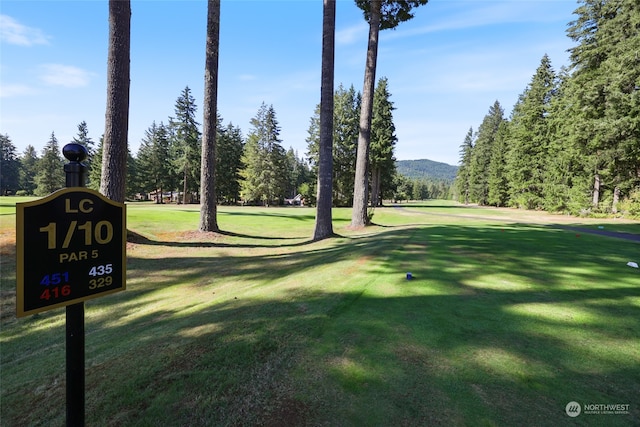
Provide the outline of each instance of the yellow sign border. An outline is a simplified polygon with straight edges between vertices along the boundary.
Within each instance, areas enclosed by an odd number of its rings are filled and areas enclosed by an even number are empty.
[[[126,288],[126,248],[127,238],[126,215],[126,205],[112,200],[106,197],[97,191],[84,187],[68,187],[56,191],[40,199],[16,204],[16,281],[17,285],[16,298],[16,315],[18,318],[69,305],[104,296],[125,290]],[[38,206],[49,202],[69,193],[81,193],[90,194],[99,198],[104,202],[120,208],[122,213],[122,265],[122,287],[71,300],[66,301],[31,310],[24,310],[24,291],[25,287],[24,278],[25,267],[24,216],[24,209],[29,207]]]

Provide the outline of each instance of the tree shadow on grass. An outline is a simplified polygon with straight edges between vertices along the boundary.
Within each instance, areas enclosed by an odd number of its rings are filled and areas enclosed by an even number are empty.
[[[300,240],[305,238],[295,237],[280,237],[256,236],[221,230],[212,233],[195,231],[186,233],[189,240],[181,241],[154,240],[132,230],[127,230],[127,242],[143,245],[179,247],[208,248],[218,247],[237,248],[251,248],[274,247],[289,247],[304,246],[314,241],[311,239],[304,240],[293,243],[287,243],[272,245],[245,243],[228,243],[220,241],[216,241],[217,238],[228,237],[256,240],[277,241]]]
[[[637,398],[640,394],[640,356],[638,350],[640,275],[613,262],[637,251],[634,244],[587,235],[577,240],[572,233],[520,225],[488,227],[435,226],[389,229],[377,235],[346,239],[335,245],[310,245],[297,252],[277,252],[255,256],[236,254],[153,259],[131,257],[129,275],[136,282],[125,292],[93,301],[87,325],[87,371],[88,421],[95,424],[148,425],[276,425],[288,413],[295,425],[560,425],[570,420],[564,412],[567,402],[631,404],[630,414],[606,417],[607,425],[633,425],[640,415]],[[3,417],[29,424],[64,411],[64,398],[55,383],[60,371],[51,353],[63,358],[63,348],[53,345],[51,328],[23,326],[18,334],[4,334],[3,369],[11,388],[3,390]],[[294,286],[296,275],[320,273],[325,265],[335,266],[337,280],[304,281],[305,286]],[[182,289],[174,301],[163,300],[163,289]],[[21,383],[11,379],[32,369],[37,375]],[[33,355],[15,351],[34,344]],[[585,415],[577,423],[603,420]],[[45,391],[50,405],[37,405]],[[414,280],[406,280],[405,271],[413,271]],[[258,297],[252,293],[257,285],[263,288]]]
[[[300,221],[307,221],[311,220],[315,218],[315,210],[310,211],[310,214],[300,215],[299,212],[295,214],[287,214],[280,212],[265,212],[268,208],[263,209],[250,211],[239,211],[221,212],[220,215],[227,216],[237,216],[260,217],[270,217],[288,219],[286,220],[293,219]],[[285,209],[301,209],[299,208],[291,207]],[[282,207],[277,207],[273,209],[278,209],[282,210]]]

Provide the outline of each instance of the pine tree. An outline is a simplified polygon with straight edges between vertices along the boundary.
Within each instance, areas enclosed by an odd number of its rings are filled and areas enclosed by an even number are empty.
[[[356,170],[354,180],[354,193],[351,226],[355,228],[363,227],[369,224],[370,218],[367,211],[368,199],[368,191],[369,157],[375,78],[377,63],[378,39],[380,30],[396,28],[401,22],[409,20],[413,17],[412,9],[421,5],[425,5],[428,0],[355,0],[356,4],[364,13],[365,20],[369,23],[369,35],[362,96],[362,103],[360,114],[358,145],[356,161]]]
[[[507,161],[509,146],[509,122],[503,121],[499,126],[492,148],[491,159],[488,172],[489,173],[488,184],[488,194],[487,201],[489,205],[501,207],[507,205],[509,200],[509,184],[507,176]]]
[[[39,160],[36,149],[32,145],[28,145],[23,153],[22,157],[20,158],[19,181],[19,188],[27,195],[33,195],[36,187],[35,180],[38,170],[38,162]]]
[[[101,186],[102,168],[97,166],[89,169],[88,174],[87,187],[94,190],[99,191]],[[102,165],[103,149],[103,138],[101,138],[96,149],[95,149],[92,157],[92,161],[93,165]]]
[[[219,125],[217,108],[218,86],[218,67],[220,20],[220,0],[209,0],[207,11],[207,28],[205,62],[203,128],[200,177],[201,195],[201,204],[199,230],[209,232],[218,231],[217,214],[216,177],[215,169],[217,164],[216,157],[217,151],[217,138]]]
[[[334,95],[333,157],[333,206],[351,206],[353,195],[359,116],[361,98],[352,85],[347,90],[340,84]],[[308,131],[309,135],[306,140],[308,144],[306,153],[312,175],[317,173],[317,168],[319,140],[319,104],[311,118]]]
[[[599,39],[610,47],[610,52],[601,65],[602,73],[605,78],[607,103],[601,127],[609,146],[611,162],[607,166],[607,172],[611,202],[605,206],[616,214],[618,210],[617,205],[620,197],[629,195],[636,191],[640,191],[640,113],[640,102],[638,94],[640,82],[640,4],[636,1],[627,1],[614,4],[616,13],[611,13],[611,18],[604,21],[601,25]]]
[[[459,155],[460,153],[459,167],[454,185],[460,202],[467,204],[470,202],[470,176],[471,162],[474,139],[473,127],[470,127],[464,140],[460,147]]]
[[[570,24],[568,35],[579,44],[570,51],[573,72],[569,95],[573,112],[571,136],[573,142],[580,150],[591,184],[591,206],[598,210],[603,200],[607,201],[602,210],[616,210],[616,203],[622,191],[630,192],[639,183],[640,157],[637,142],[639,138],[640,126],[638,114],[637,84],[640,74],[636,52],[640,49],[640,21],[637,2],[606,0],[583,0],[576,11],[577,19]]]
[[[71,142],[79,144],[84,146],[87,150],[87,159],[82,162],[87,166],[87,171],[89,171],[94,167],[101,167],[101,165],[94,166],[93,157],[95,153],[94,142],[88,135],[88,127],[85,121],[82,121],[78,126],[78,134],[73,138]],[[89,187],[92,185],[90,181],[90,172],[89,172],[86,186]]]
[[[52,132],[50,140],[46,144],[42,151],[42,155],[38,163],[38,171],[35,178],[36,187],[35,194],[39,196],[45,196],[65,186],[64,161],[60,153],[59,145],[54,133]]]
[[[544,204],[543,184],[545,166],[548,162],[549,130],[548,116],[553,96],[556,90],[556,78],[548,56],[544,55],[538,68],[530,83],[515,105],[512,115],[509,130],[510,143],[507,161],[510,187],[510,203],[515,206],[530,209],[541,209]]]
[[[313,236],[314,240],[324,239],[333,236],[332,214],[333,176],[333,147],[334,105],[334,69],[336,4],[336,0],[323,0],[323,9],[321,87],[319,139],[317,185],[317,198],[316,215]]]
[[[483,120],[478,130],[475,145],[472,151],[469,172],[469,188],[470,200],[482,205],[488,204],[488,182],[493,143],[500,125],[504,120],[503,116],[504,112],[499,102],[497,100],[490,108],[488,113]]]
[[[172,189],[171,184],[176,182],[172,177],[173,172],[171,167],[170,158],[170,147],[169,132],[166,126],[161,122],[158,126],[154,121],[151,126],[145,132],[145,137],[141,140],[141,145],[138,151],[138,164],[140,172],[140,178],[141,184],[144,190],[157,192],[161,195],[166,190]],[[162,196],[156,198],[156,203],[162,203]]]
[[[393,104],[390,100],[391,95],[388,90],[388,80],[382,77],[379,81],[375,91],[374,98],[373,115],[371,127],[370,155],[371,175],[371,206],[381,206],[383,191],[385,188],[384,183],[391,183],[392,177],[395,173],[395,164],[394,151],[397,140],[395,133],[395,126],[393,120]]]
[[[141,177],[142,170],[141,169],[136,158],[131,154],[130,150],[128,150],[127,155],[127,175],[125,191],[125,196],[133,199],[138,193],[142,192]]]
[[[0,195],[5,195],[14,194],[18,190],[19,180],[19,172],[20,162],[16,152],[17,150],[11,141],[8,135],[4,135],[0,134]]]
[[[241,173],[242,178],[241,187],[242,197],[245,202],[262,202],[266,207],[284,197],[287,182],[289,181],[288,170],[286,166],[286,154],[279,138],[280,131],[273,106],[267,107],[263,102],[257,114],[251,121],[252,129],[248,136],[242,161],[245,167]]]
[[[244,148],[244,143],[242,133],[239,127],[234,127],[230,122],[225,128],[219,130],[219,135],[216,146],[217,151],[216,160],[216,193],[219,203],[228,204],[234,204],[240,199],[240,172],[243,168],[242,163],[242,156]]]
[[[547,149],[546,163],[544,167],[544,180],[542,184],[544,197],[543,206],[544,210],[555,212],[578,211],[584,206],[589,194],[589,185],[585,185],[584,197],[575,207],[570,209],[571,199],[570,195],[579,188],[580,177],[586,175],[582,169],[582,156],[573,143],[571,136],[572,118],[575,113],[572,108],[572,102],[566,93],[572,78],[565,67],[559,73],[557,88],[551,102],[549,113],[547,117],[549,134],[549,139]]]
[[[198,128],[199,124],[195,119],[197,107],[194,99],[188,86],[187,86],[176,101],[175,108],[175,117],[170,119],[170,123],[172,134],[172,155],[174,167],[177,173],[181,176],[182,182],[182,190],[183,194],[182,199],[183,204],[191,202],[189,193],[197,193],[199,190],[199,186],[201,167],[200,161],[201,155],[201,145],[200,132]]]
[[[126,169],[128,150],[129,90],[130,86],[130,31],[131,11],[130,0],[109,0],[109,39],[107,79],[107,101],[105,119],[105,129],[103,142],[100,192],[110,199],[119,202],[125,202],[126,181]]]
[[[299,158],[298,153],[291,147],[286,153],[286,160],[289,178],[286,189],[285,194],[287,198],[293,198],[301,193],[301,187],[310,180],[311,175],[309,167],[303,158]]]
[[[314,114],[310,117],[309,124],[307,131],[308,135],[305,140],[307,144],[306,158],[315,174],[317,175],[317,172],[319,160],[319,143],[320,121],[320,104],[317,104],[314,110]]]
[[[335,94],[334,117],[334,205],[339,206],[352,206],[353,199],[357,143],[358,139],[361,97],[352,84],[347,90],[341,84]]]

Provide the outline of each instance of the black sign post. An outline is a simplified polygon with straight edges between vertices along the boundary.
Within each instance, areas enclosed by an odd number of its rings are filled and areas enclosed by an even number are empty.
[[[63,147],[63,154],[70,161],[64,166],[67,187],[39,200],[16,205],[17,233],[16,238],[17,260],[17,316],[21,317],[58,307],[66,306],[66,368],[67,426],[83,426],[85,417],[85,355],[84,300],[124,290],[126,285],[126,216],[125,205],[108,199],[96,191],[84,188],[87,167],[81,163],[87,156],[87,151],[82,145],[73,143]]]
[[[66,306],[66,398],[67,404],[66,410],[67,427],[85,426],[85,340],[84,317],[84,301]],[[63,154],[70,162],[64,166],[66,177],[66,187],[84,187],[87,167],[81,162],[87,158],[87,150],[77,143],[72,146],[66,145],[63,149]]]

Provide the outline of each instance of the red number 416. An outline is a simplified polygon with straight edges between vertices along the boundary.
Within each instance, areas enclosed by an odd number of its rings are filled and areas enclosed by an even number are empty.
[[[44,289],[39,298],[43,300],[48,300],[51,298],[57,298],[61,296],[65,297],[70,295],[71,291],[71,287],[67,283],[67,285],[53,287]]]

